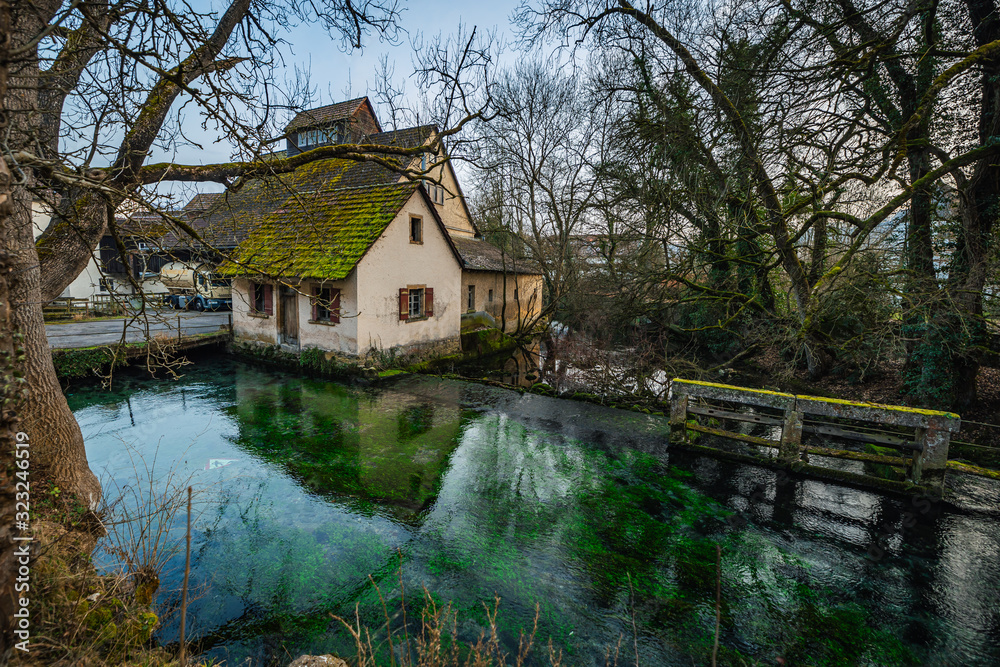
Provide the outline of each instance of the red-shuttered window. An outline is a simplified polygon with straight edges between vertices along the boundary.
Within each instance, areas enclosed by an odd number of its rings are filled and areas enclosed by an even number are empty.
[[[412,286],[399,289],[399,319],[411,321],[433,316],[433,288],[429,288],[417,286]]]
[[[252,283],[252,292],[253,300],[251,310],[251,314],[262,315],[273,315],[273,305],[272,286],[267,284]]]
[[[340,322],[340,303],[341,297],[339,289],[327,287],[315,287],[313,292],[312,305],[312,321],[335,324]]]

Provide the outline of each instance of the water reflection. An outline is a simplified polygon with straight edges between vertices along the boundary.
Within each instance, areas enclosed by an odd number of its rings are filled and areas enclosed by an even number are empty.
[[[88,390],[69,397],[86,435],[91,461],[121,481],[135,473],[122,458],[122,440],[170,464],[193,479],[204,511],[196,521],[194,579],[199,593],[188,614],[203,651],[234,664],[277,664],[296,654],[347,651],[350,644],[329,613],[353,616],[356,604],[363,620],[379,626],[383,613],[372,582],[379,585],[391,608],[398,608],[400,567],[411,620],[419,615],[419,588],[424,585],[440,600],[453,600],[461,616],[460,635],[474,640],[484,620],[482,603],[501,595],[501,636],[511,649],[540,605],[539,637],[567,650],[571,664],[604,664],[605,651],[622,637],[631,648],[633,617],[642,664],[705,664],[711,649],[715,614],[715,544],[723,546],[722,664],[773,663],[824,665],[988,665],[1000,662],[1000,531],[993,516],[973,511],[962,513],[923,499],[900,499],[665,450],[667,423],[659,418],[462,383],[410,377],[380,390],[364,390],[221,362],[180,383],[133,382],[112,395]],[[178,555],[158,601],[165,610],[176,604],[180,571]],[[168,642],[177,635],[169,615],[158,636]],[[234,461],[216,469],[206,465],[211,460]]]
[[[239,430],[234,445],[282,468],[314,493],[334,499],[351,496],[380,505],[402,520],[412,520],[434,498],[461,424],[457,388],[432,400],[398,392],[364,393],[331,383],[308,381],[289,382],[276,378],[262,378],[259,372],[238,368],[235,375],[236,404],[230,409]]]

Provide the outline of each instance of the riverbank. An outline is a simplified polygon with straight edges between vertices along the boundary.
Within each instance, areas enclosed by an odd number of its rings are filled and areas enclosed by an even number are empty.
[[[31,544],[29,627],[26,652],[16,651],[11,664],[29,667],[119,667],[123,665],[142,665],[146,667],[178,667],[176,657],[156,644],[152,638],[160,620],[152,605],[153,591],[125,574],[100,573],[90,558],[98,542],[107,535],[105,527],[97,517],[74,499],[35,474],[32,483],[31,521],[33,537]],[[136,554],[123,554],[123,558],[135,560]],[[191,665],[204,667],[204,663],[198,662]]]

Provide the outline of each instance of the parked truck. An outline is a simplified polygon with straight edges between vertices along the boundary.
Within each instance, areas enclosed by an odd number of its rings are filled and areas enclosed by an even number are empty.
[[[215,277],[213,273],[214,267],[205,263],[189,265],[181,262],[173,262],[162,267],[159,274],[159,280],[169,293],[164,298],[164,303],[176,309],[187,308],[198,311],[208,310],[231,309],[232,301],[230,280]]]

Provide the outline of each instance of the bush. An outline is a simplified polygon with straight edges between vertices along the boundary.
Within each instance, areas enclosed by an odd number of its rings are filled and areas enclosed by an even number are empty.
[[[832,372],[846,376],[851,382],[861,382],[868,376],[878,372],[881,364],[899,355],[899,323],[895,319],[899,307],[892,297],[894,287],[881,272],[880,256],[870,253],[858,257],[837,277],[829,289],[819,295],[819,303],[814,321],[814,330],[818,333],[833,361]]]

